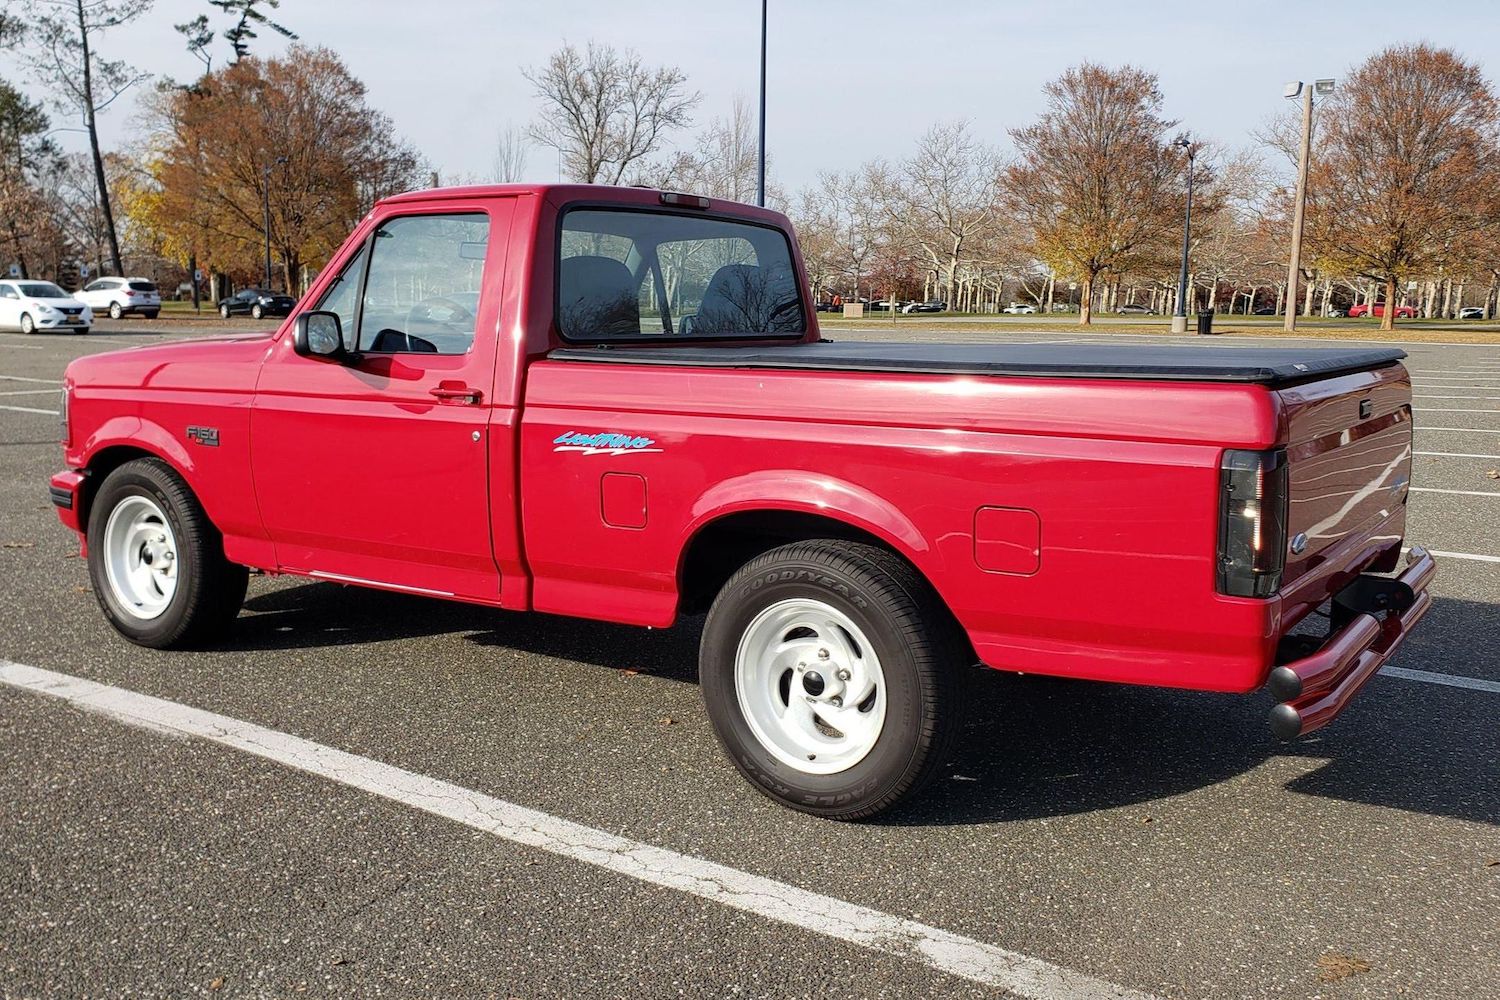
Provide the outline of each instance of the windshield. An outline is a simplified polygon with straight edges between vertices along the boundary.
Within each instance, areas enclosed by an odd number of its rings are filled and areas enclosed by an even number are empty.
[[[787,235],[772,227],[714,217],[651,211],[579,208],[564,214],[560,243],[557,323],[564,338],[589,341],[669,337],[716,338],[801,335],[807,328]]]
[[[18,288],[23,296],[31,298],[43,299],[56,298],[68,298],[69,294],[55,284],[44,282],[19,283]]]

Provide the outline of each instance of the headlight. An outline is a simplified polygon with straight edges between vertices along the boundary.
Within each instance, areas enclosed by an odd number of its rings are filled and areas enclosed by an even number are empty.
[[[42,303],[37,303],[35,307],[40,314],[50,314],[55,311],[52,306]]]

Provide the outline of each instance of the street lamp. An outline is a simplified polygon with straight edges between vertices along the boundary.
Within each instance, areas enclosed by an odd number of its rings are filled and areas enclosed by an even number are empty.
[[[265,279],[264,290],[269,293],[272,283],[272,261],[270,219],[269,191],[270,177],[275,166],[287,163],[289,159],[285,156],[278,156],[273,164],[269,164],[263,169],[264,220],[265,252]]]
[[[1195,147],[1187,135],[1181,135],[1174,141],[1173,145],[1185,150],[1188,162],[1187,193],[1181,261],[1177,300],[1171,327],[1172,333],[1185,333],[1187,328],[1186,308],[1189,262],[1191,219],[1194,173]]]
[[[1331,79],[1319,79],[1310,87],[1299,81],[1289,82],[1284,89],[1284,96],[1288,99],[1302,98],[1302,120],[1300,150],[1294,209],[1292,240],[1288,270],[1286,307],[1284,318],[1284,331],[1296,330],[1297,298],[1297,286],[1299,277],[1309,165],[1314,91],[1321,96],[1333,94],[1335,81]]]
[[[762,0],[762,22],[760,60],[760,83],[757,204],[763,208],[766,203],[766,69],[768,0]]]

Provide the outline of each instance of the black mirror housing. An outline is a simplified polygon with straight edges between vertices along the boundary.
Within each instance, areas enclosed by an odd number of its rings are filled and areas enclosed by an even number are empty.
[[[295,322],[293,336],[294,352],[301,356],[339,359],[346,353],[343,343],[341,321],[336,313],[325,311],[309,311],[298,315]]]

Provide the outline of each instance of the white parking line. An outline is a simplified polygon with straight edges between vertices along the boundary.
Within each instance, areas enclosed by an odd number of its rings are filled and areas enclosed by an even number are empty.
[[[1412,412],[1421,413],[1433,413],[1437,412],[1460,413],[1500,413],[1500,409],[1470,408],[1444,408],[1422,407],[1414,407]]]
[[[0,410],[24,413],[41,414],[57,416],[60,415],[59,410],[44,409],[4,405],[0,405]]]
[[[1032,1000],[1156,1000],[1151,996],[1034,958],[910,920],[576,823],[458,786],[247,722],[62,673],[0,659],[0,683],[57,698],[132,726],[197,738],[250,754],[447,819],[493,836],[654,885],[675,890],[814,933],[921,964],[952,975],[1001,988]]]
[[[1500,492],[1488,491],[1412,487],[1410,491],[1416,493],[1428,493],[1490,497],[1500,497]]]
[[[1417,399],[1426,399],[1441,400],[1445,399],[1456,400],[1500,400],[1500,396],[1480,395],[1444,395],[1425,393],[1414,393],[1412,398]]]
[[[1453,457],[1473,459],[1483,459],[1500,460],[1500,455],[1493,454],[1473,453],[1453,453],[1437,451],[1414,451],[1413,454],[1417,456],[1446,457]]]
[[[62,380],[18,376],[14,375],[0,374],[0,380],[18,381],[18,382],[62,385]]]
[[[24,396],[29,395],[49,395],[56,396],[59,390],[55,388],[43,389],[8,391],[0,392],[0,397]]]
[[[1494,428],[1470,428],[1437,426],[1422,424],[1415,427],[1416,432],[1425,432],[1430,431],[1493,434],[1500,435],[1500,429]]]
[[[1435,672],[1390,666],[1385,666],[1380,671],[1380,675],[1407,680],[1468,689],[1500,694],[1500,682]]]

